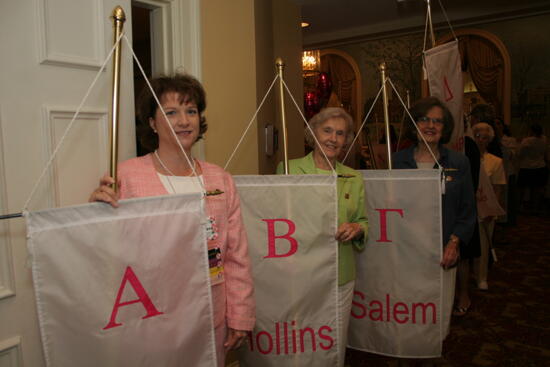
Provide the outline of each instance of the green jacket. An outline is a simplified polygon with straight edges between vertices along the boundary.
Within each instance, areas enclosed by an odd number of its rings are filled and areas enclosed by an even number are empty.
[[[350,281],[355,279],[356,274],[354,252],[354,248],[361,251],[365,246],[368,230],[368,222],[365,211],[365,203],[363,179],[361,173],[338,162],[335,169],[338,175],[354,175],[350,178],[339,177],[337,181],[338,207],[338,225],[345,223],[358,223],[363,227],[364,233],[363,239],[343,242],[339,242],[339,285],[342,285]],[[312,153],[311,153],[302,158],[289,160],[289,174],[322,174],[328,172],[321,170],[319,172],[315,166]],[[282,162],[277,166],[277,174],[282,174],[284,170]]]

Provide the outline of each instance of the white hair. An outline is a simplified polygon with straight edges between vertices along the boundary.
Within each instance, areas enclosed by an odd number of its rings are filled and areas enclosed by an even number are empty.
[[[489,142],[490,142],[494,139],[495,135],[495,133],[493,127],[487,123],[483,122],[481,122],[476,124],[472,127],[472,131],[474,135],[474,136],[480,133],[485,133],[487,134],[489,138]]]

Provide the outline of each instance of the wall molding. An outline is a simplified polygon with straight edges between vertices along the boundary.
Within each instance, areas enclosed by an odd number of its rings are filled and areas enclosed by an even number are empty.
[[[0,300],[15,295],[15,282],[13,260],[11,249],[9,220],[2,220],[0,223]],[[0,146],[0,212],[4,214],[8,212],[7,197],[4,163],[4,155],[3,147],[6,145],[2,143]],[[0,109],[0,142],[3,142],[2,127],[2,118],[1,107]]]
[[[0,340],[0,366],[17,367],[23,367],[23,361],[21,349],[21,336],[17,336],[4,340]]]
[[[319,49],[333,47],[337,47],[350,44],[366,42],[383,39],[401,37],[418,34],[424,32],[424,18],[422,17],[408,19],[369,26],[358,27],[323,33],[318,33],[304,36],[303,44],[305,50]],[[484,24],[493,23],[543,15],[550,13],[549,7],[541,7],[539,8],[533,8],[528,11],[513,11],[475,17],[456,18],[451,15],[453,28],[473,27]],[[434,19],[434,31],[439,32],[448,31],[449,27],[447,22],[443,19]]]
[[[51,19],[48,15],[52,2],[57,0],[37,0],[38,28],[39,60],[40,64],[53,65],[67,67],[90,69],[95,70],[99,70],[104,61],[105,56],[104,41],[104,25],[103,2],[100,0],[89,1],[94,9],[91,16],[93,19],[93,29],[90,31],[94,38],[90,45],[94,50],[93,56],[88,57],[80,55],[72,54],[67,50],[59,50],[54,49],[51,28],[56,24],[55,20]],[[68,17],[64,13],[62,17]]]
[[[43,120],[44,152],[45,160],[44,165],[49,160],[57,145],[55,133],[55,122],[60,120],[71,121],[76,111],[75,107],[65,107],[44,105],[43,108]],[[101,109],[81,109],[76,119],[79,120],[87,120],[91,123],[95,123],[99,131],[100,140],[98,143],[100,152],[104,152],[105,156],[101,156],[96,159],[102,162],[108,162],[108,156],[107,151],[109,144],[109,137],[108,120],[109,114],[107,110]],[[59,181],[59,168],[56,162],[59,157],[56,157],[52,163],[48,180],[51,186],[50,194],[48,205],[50,207],[57,207],[61,206],[61,197]],[[74,122],[72,129],[73,131],[78,121]],[[70,140],[70,131],[68,138]]]

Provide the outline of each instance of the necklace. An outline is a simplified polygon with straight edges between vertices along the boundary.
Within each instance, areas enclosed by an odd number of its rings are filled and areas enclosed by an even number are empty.
[[[155,150],[154,153],[155,156],[161,165],[163,169],[167,172],[172,176],[176,176],[171,170],[167,168],[167,167],[161,159],[159,155],[157,150]],[[186,177],[191,176],[196,172],[196,161],[193,159],[192,158],[193,163],[193,167],[190,174],[184,175],[182,176]]]
[[[439,150],[437,149],[431,150],[427,148],[426,149],[421,151],[417,146],[414,151],[414,157],[415,161],[420,162],[436,162],[439,157]]]

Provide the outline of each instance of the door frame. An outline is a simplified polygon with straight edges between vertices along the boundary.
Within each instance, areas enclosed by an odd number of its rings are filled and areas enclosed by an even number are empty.
[[[202,59],[200,9],[200,0],[132,0],[132,4],[139,4],[153,10],[151,22],[152,31],[151,38],[153,43],[152,48],[152,68],[155,73],[170,74],[174,72],[184,72],[192,75],[201,81],[202,77]],[[193,147],[192,154],[203,161],[205,157],[204,140],[200,140]],[[161,48],[153,46],[160,43]]]

